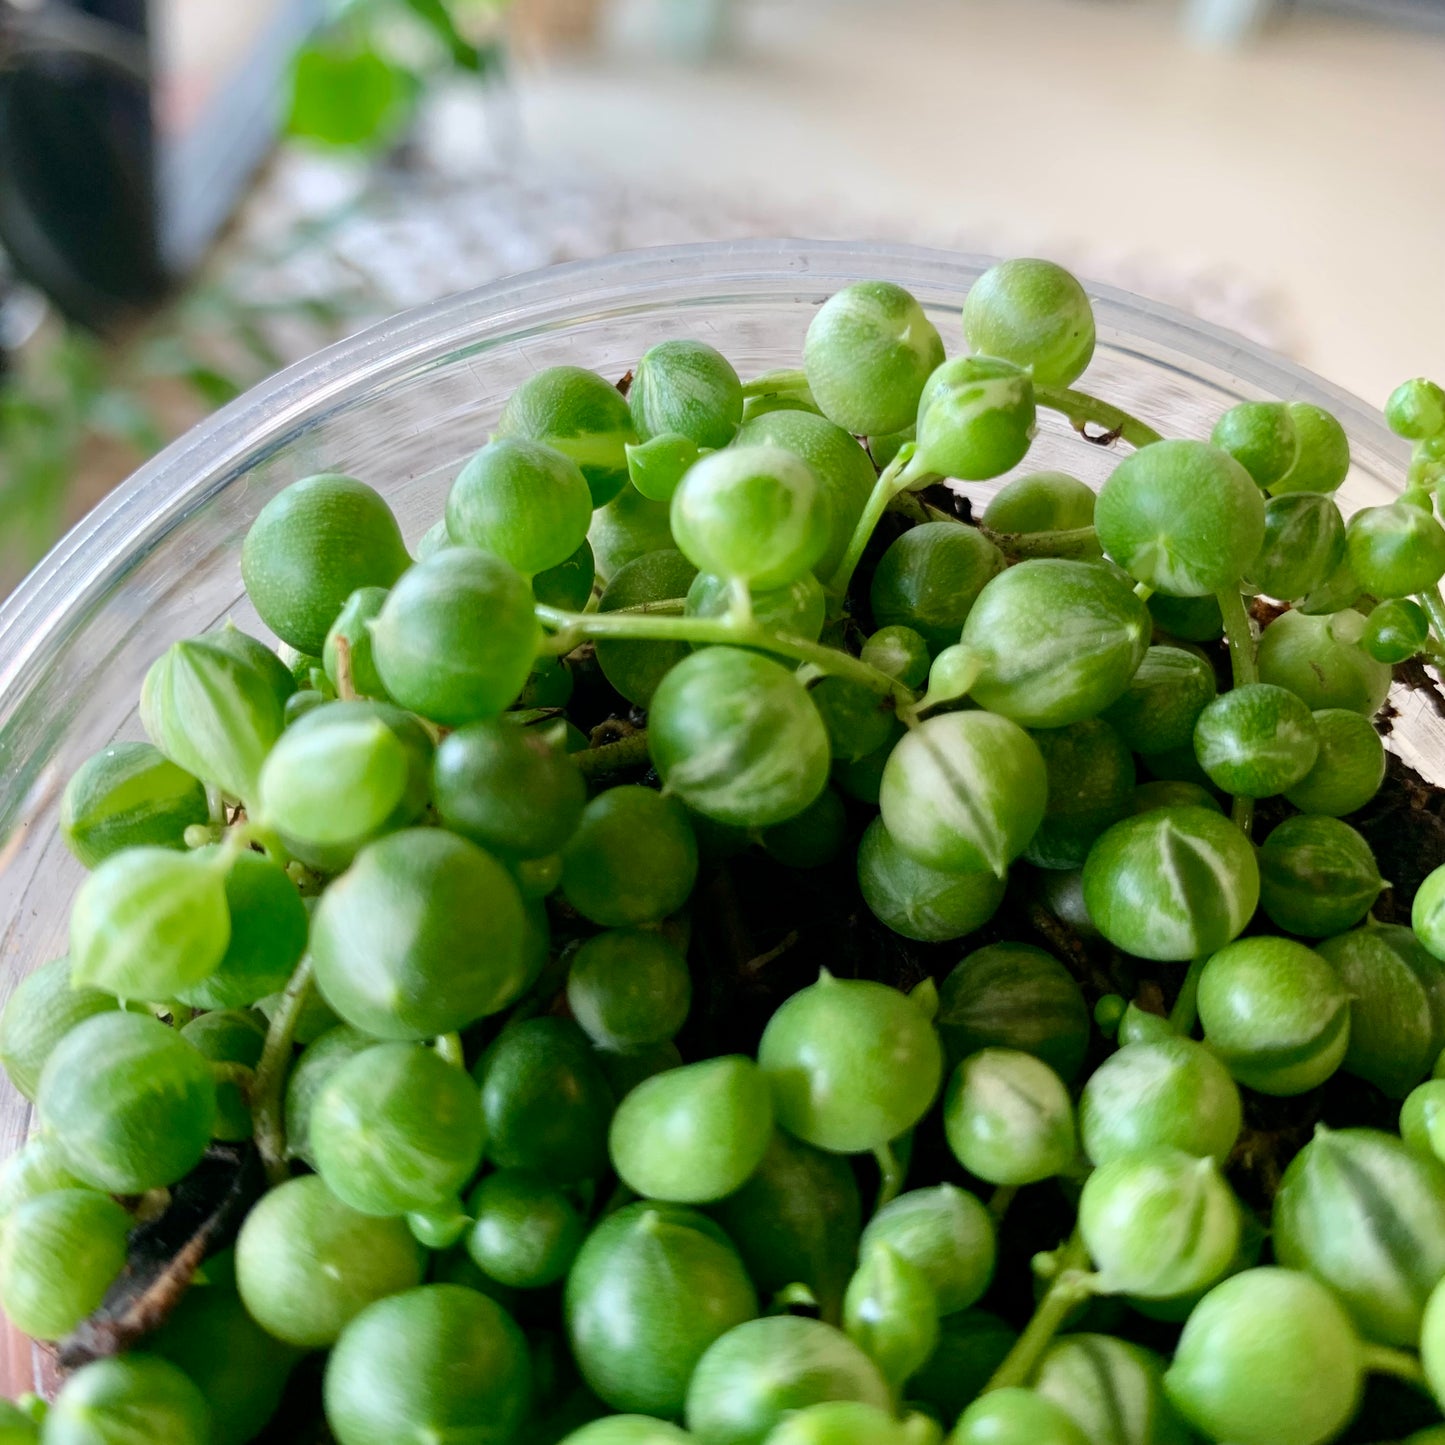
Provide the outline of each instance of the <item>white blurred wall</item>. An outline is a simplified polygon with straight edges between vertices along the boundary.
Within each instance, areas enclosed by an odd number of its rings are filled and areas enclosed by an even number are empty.
[[[923,230],[965,233],[1001,250],[1138,257],[1145,264],[1220,271],[1278,295],[1289,318],[1289,348],[1302,361],[1377,403],[1402,376],[1445,372],[1445,36],[1403,32],[1301,9],[1246,48],[1222,52],[1188,45],[1176,6],[1160,0],[736,0],[737,38],[730,56],[698,67],[667,56],[657,44],[659,6],[701,4],[703,0],[615,0],[599,49],[533,64],[518,82],[528,146],[538,165],[567,167],[736,205],[741,199],[834,232],[836,216],[866,217],[875,233],[907,240]]]

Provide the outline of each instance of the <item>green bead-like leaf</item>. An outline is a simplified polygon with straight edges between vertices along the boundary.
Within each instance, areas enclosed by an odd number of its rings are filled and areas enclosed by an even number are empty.
[[[1226,1068],[1213,1053],[1198,1043],[1170,1031],[1154,1039],[1127,1042],[1096,1069],[1087,1081],[1079,1102],[1079,1122],[1084,1151],[1096,1166],[1149,1149],[1166,1148],[1225,1162],[1242,1128],[1242,1105],[1239,1091]]]
[[[1005,357],[1022,367],[1029,367],[1040,382],[1067,387],[1086,369],[1094,351],[1096,335],[1092,306],[1082,286],[1072,274],[1054,262],[1033,258],[1014,258],[996,264],[983,273],[969,290],[963,309],[964,332],[971,349],[987,356]]]
[[[1040,1059],[1013,1049],[985,1048],[963,1060],[952,1073],[944,1103],[944,1128],[952,1153],[969,1172],[990,1183],[1001,1185],[1027,1185],[1059,1174],[1071,1166],[1077,1150],[1073,1108],[1065,1086],[1057,1074]]]
[[[839,564],[876,479],[869,455],[849,432],[812,410],[781,410],[755,416],[750,409],[749,417],[735,437],[735,445],[764,444],[792,452],[808,465],[828,496],[829,541],[814,570],[822,577],[830,577]],[[874,452],[878,467],[886,465]]]
[[[363,587],[350,594],[327,634],[322,655],[325,672],[333,687],[340,684],[340,642],[344,641],[348,650],[351,684],[357,697],[386,699],[387,693],[375,666],[369,624],[380,613],[389,592],[381,587]]]
[[[1216,697],[1217,685],[1212,665],[1198,652],[1168,645],[1150,646],[1123,695],[1102,714],[1131,750],[1146,754],[1163,752],[1192,744],[1195,725],[1202,710]]]
[[[36,1197],[17,1206],[6,1218],[0,1237],[0,1303],[11,1326],[41,1340],[56,1340],[70,1332],[97,1307],[126,1261],[126,1238],[132,1223],[130,1215],[109,1197],[89,1189],[64,1189]]]
[[[120,849],[150,844],[181,849],[188,825],[208,822],[209,812],[203,784],[164,756],[154,745],[144,742],[122,742],[109,746],[86,761],[71,778],[62,797],[59,828],[66,845],[85,866],[92,868]]]
[[[929,1359],[939,1339],[939,1314],[937,1298],[923,1271],[882,1241],[873,1243],[863,1253],[844,1300],[844,1321],[847,1334],[872,1358],[896,1389]]]
[[[267,502],[248,531],[242,551],[242,573],[247,592],[265,624],[287,644],[313,657],[321,655],[328,630],[350,595],[361,587],[390,587],[410,563],[397,522],[385,500],[374,489],[355,479],[322,473],[291,484]]]
[[[125,999],[168,1000],[208,977],[220,964],[230,939],[230,920],[225,897],[225,875],[230,860],[221,856],[205,858],[161,848],[141,848],[114,855],[91,875],[78,894],[71,918],[71,977],[76,986],[100,989]]]
[[[1287,1169],[1275,1202],[1272,1221],[1274,1253],[1282,1264],[1307,1271],[1326,1284],[1347,1307],[1366,1336],[1385,1343],[1409,1347],[1417,1341],[1428,1297],[1445,1274],[1445,1164],[1411,1150],[1398,1137],[1369,1129],[1328,1130],[1322,1126]]]
[[[1294,940],[1268,936],[1253,936],[1237,940],[1212,955],[1199,977],[1198,1008],[1206,1040],[1241,1084],[1260,1092],[1285,1098],[1308,1091],[1332,1075],[1344,1059],[1350,1037],[1350,1002],[1343,984],[1319,954]]]
[[[817,983],[793,995],[773,1014],[759,1044],[758,1062],[771,1083],[777,1124],[804,1142],[837,1153],[859,1153],[879,1148],[902,1135],[921,1119],[936,1098],[942,1074],[942,1050],[930,1020],[906,994],[870,980],[838,980],[824,971]]]
[[[28,1100],[34,1098],[43,1066],[51,1051],[71,1029],[94,1014],[111,1011],[118,1007],[114,998],[98,989],[73,986],[69,957],[63,957],[41,965],[19,983],[0,1016],[0,1060],[12,1085]]]
[[[400,806],[408,788],[409,762],[406,747],[381,718],[370,714],[348,714],[329,720],[331,725],[288,730],[262,770],[258,814],[285,835],[321,847],[347,843],[376,834]]]
[[[1338,506],[1330,496],[1300,491],[1273,498],[1265,506],[1265,530],[1263,543],[1247,574],[1250,584],[1270,596],[1287,600],[1300,598],[1320,587],[1333,573],[1345,555],[1345,528]]]
[[[963,1413],[950,1440],[950,1445],[1089,1445],[1089,1439],[1061,1407],[1032,1390],[1020,1387],[1007,1387],[990,1391],[973,1401]]]
[[[984,586],[1005,567],[1002,552],[977,529],[950,522],[929,522],[909,529],[894,541],[877,564],[870,589],[870,603],[877,626],[905,625],[922,635],[935,653],[957,642],[971,607]]]
[[[1252,1268],[1217,1285],[1196,1307],[1186,1324],[1164,1382],[1170,1400],[1197,1433],[1207,1439],[1235,1441],[1248,1445],[1315,1445],[1338,1436],[1356,1413],[1365,1377],[1360,1340],[1343,1308],[1330,1290],[1307,1276],[1287,1269]]]
[[[1327,937],[1357,925],[1375,902],[1383,885],[1372,850],[1361,834],[1336,818],[1302,815],[1287,819],[1271,832],[1259,849],[1262,906],[1273,922],[1286,931],[1308,937]]]
[[[900,431],[914,422],[920,395],[928,378],[944,360],[944,343],[916,300],[904,289],[886,282],[868,281],[848,286],[827,300],[810,322],[803,350],[804,367],[811,392],[823,414],[846,431],[859,435]]]
[[[1356,644],[1364,630],[1364,618],[1346,607],[1329,615],[1309,615],[1296,609],[1284,613],[1264,629],[1258,646],[1259,681],[1287,688],[1301,698],[1313,711],[1342,708],[1370,717],[1377,711],[1387,695],[1391,681],[1391,668],[1373,659]]]
[[[1252,846],[1229,820],[1201,806],[1159,808],[1121,821],[1104,833],[1092,847],[1083,872],[1083,896],[1091,921],[1110,942],[1137,956],[1165,961],[1184,961],[1222,947],[1242,930],[1253,914],[1259,897],[1259,873]]]
[[[1214,1160],[1164,1148],[1118,1158],[1096,1169],[1085,1182],[1078,1207],[1081,1237],[1100,1274],[1100,1284],[1106,1290],[1161,1300],[1196,1294],[1218,1281],[1234,1259],[1240,1242],[1241,1217],[1239,1209]]]
[[[932,475],[982,481],[1003,474],[1024,459],[1036,431],[1036,410],[1031,373],[1011,362],[991,356],[965,356],[946,361],[930,375],[919,400],[917,420],[917,452],[904,475]]]
[[[1226,452],[1208,444],[1190,440],[1167,440],[1144,448],[1122,461],[1100,489],[1094,520],[1105,552],[1137,578],[1159,591],[1180,597],[1204,596],[1235,586],[1258,554],[1265,532],[1264,501],[1250,474]]]
[[[251,666],[204,638],[176,643],[151,666],[142,685],[140,718],[155,745],[178,766],[247,803],[254,801],[261,767],[283,728],[282,707],[270,682]]]
[[[1331,413],[1309,403],[1295,402],[1286,405],[1295,440],[1295,450],[1290,467],[1282,477],[1267,485],[1273,496],[1296,492],[1332,493],[1341,485],[1349,471],[1350,451],[1348,439],[1341,424]]]
[[[626,447],[639,440],[626,399],[614,385],[598,374],[577,366],[553,366],[529,378],[511,396],[499,417],[496,436],[519,437],[542,442],[575,461],[587,482],[594,507],[601,509],[628,486]]]
[[[764,828],[793,818],[817,798],[827,784],[830,756],[828,737],[821,718],[795,674],[779,662],[742,649],[719,646],[693,653],[670,671],[653,694],[648,741],[651,756],[668,789],[690,807],[721,823]]]
[[[1308,705],[1287,689],[1263,682],[1241,685],[1214,699],[1201,711],[1194,732],[1194,749],[1200,764],[1214,785],[1233,795],[1254,798],[1274,796],[1299,783],[1313,767],[1319,752],[1318,730]]]
[[[719,1200],[741,1186],[762,1161],[772,1135],[773,1115],[768,1080],[751,1060],[743,1056],[722,1056],[664,1072],[636,1086],[620,1104],[612,1120],[608,1144],[613,1164],[623,1182],[641,1196],[677,1203],[698,1204]]]
[[[970,693],[976,702],[1027,727],[1060,727],[1098,714],[1123,694],[1147,653],[1152,628],[1148,609],[1115,572],[1100,564],[1048,558],[1024,561],[1003,571],[985,586],[968,614],[960,640],[983,660],[982,670]]]
[[[710,1208],[709,1213],[720,1223],[737,1248],[754,1283],[766,1298],[795,1283],[806,1287],[816,1300],[821,1318],[833,1324],[840,1322],[843,1293],[857,1256],[862,1214],[860,1191],[852,1167],[845,1158],[813,1148],[776,1129],[763,1160],[742,1188]]]
[[[1445,965],[1432,955],[1410,929],[1396,925],[1366,925],[1321,941],[1316,950],[1334,971],[1350,997],[1350,1041],[1343,1068],[1379,1087],[1389,1098],[1400,1099],[1428,1075],[1445,1042]]]
[[[859,845],[857,861],[859,884],[865,901],[878,920],[903,937],[934,942],[963,937],[986,923],[1002,903],[1008,880],[987,870],[969,873],[946,872],[917,862],[895,844],[880,818],[875,818],[868,826]]]
[[[717,349],[695,340],[677,339],[658,343],[643,354],[637,365],[628,398],[634,425],[645,442],[666,434],[685,436],[699,447],[720,448],[730,443],[742,418],[744,400],[741,383],[731,364]]]
[[[216,1085],[209,1063],[173,1030],[152,1017],[125,1011],[96,1015],[70,1031],[49,1056],[37,1093],[37,1107],[56,1138],[68,1166],[90,1186],[119,1196],[175,1184],[197,1165],[211,1140],[216,1114]]]
[[[676,1205],[642,1201],[609,1215],[590,1233],[567,1279],[564,1306],[569,1340],[579,1369],[590,1388],[613,1409],[642,1411],[661,1416],[678,1416],[684,1408],[690,1379],[707,1349],[727,1332],[757,1314],[757,1297],[737,1254],[725,1235],[706,1217]]]
[[[1046,810],[1043,820],[1024,852],[1025,860],[1045,868],[1081,868],[1095,839],[1129,812],[1136,778],[1132,755],[1112,726],[1101,718],[1089,718],[1063,728],[1034,730],[1031,734],[1045,761],[1048,777]]]
[[[1108,1441],[1113,1445],[1185,1445],[1191,1437],[1166,1398],[1162,1380],[1164,1362],[1150,1350],[1109,1336],[1076,1332],[1057,1339],[1047,1352],[1033,1381],[1037,1393],[1061,1407],[1091,1442]]]
[[[972,1306],[986,1291],[993,1276],[997,1251],[994,1220],[978,1197],[949,1183],[915,1190],[900,1195],[877,1212],[862,1234],[861,1251],[882,1243],[916,1267],[930,1285],[940,1314],[946,1318]]]
[[[1073,1081],[1082,1066],[1090,1038],[1089,1012],[1081,989],[1067,968],[1046,951],[1029,944],[1001,942],[971,952],[947,975],[941,986],[937,1026],[952,1065],[984,1047],[999,1046],[1030,1053],[1043,1060],[1067,1081]]]
[[[1048,774],[1037,744],[1017,724],[990,712],[968,711],[938,715],[909,731],[888,756],[878,799],[889,835],[906,854],[930,868],[953,872],[990,871],[1002,878],[1009,863],[1024,850],[1045,815]]]
[[[689,1384],[685,1413],[690,1433],[688,1439],[720,1445],[738,1445],[770,1438],[773,1429],[798,1411],[828,1400],[852,1400],[885,1409],[891,1402],[887,1384],[870,1358],[836,1328],[817,1320],[787,1315],[777,1315],[740,1324],[716,1341],[701,1358]]]
[[[699,447],[689,438],[673,432],[663,432],[640,444],[626,447],[629,476],[635,489],[644,497],[657,502],[669,502],[685,474],[701,455]]]

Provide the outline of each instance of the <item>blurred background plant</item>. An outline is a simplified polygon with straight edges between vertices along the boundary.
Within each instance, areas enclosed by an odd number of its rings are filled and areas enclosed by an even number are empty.
[[[44,237],[39,280],[59,274],[51,313],[0,259],[0,597],[43,554],[69,519],[95,499],[71,486],[86,471],[100,487],[131,469],[194,420],[225,403],[288,359],[272,337],[277,326],[296,319],[322,334],[339,334],[370,311],[357,289],[333,285],[324,293],[267,298],[254,283],[257,276],[324,242],[353,210],[345,202],[328,213],[299,221],[282,240],[211,276],[203,272],[183,288],[144,285],[138,295],[96,300],[85,257],[52,257],[60,242]],[[504,77],[503,17],[511,0],[340,0],[294,47],[283,68],[282,137],[378,168],[405,166],[409,136],[429,92],[444,83],[491,84]],[[0,100],[15,103],[14,86],[60,75],[67,81],[94,79],[86,67],[98,66],[109,86],[118,78],[104,53],[109,37],[92,16],[55,9],[31,12],[0,5],[0,71],[11,84]],[[0,214],[45,209],[46,197],[13,199],[13,189]],[[119,78],[146,82],[146,74],[127,57]]]
[[[287,131],[291,137],[325,145],[375,151],[402,138],[413,123],[427,88],[445,79],[461,77],[483,83],[501,76],[505,52],[497,25],[510,0],[346,0],[296,53],[291,68]]]
[[[1051,255],[1090,280],[1124,287],[1280,350],[1378,403],[1400,376],[1442,370],[1444,186],[1438,184],[1445,109],[1445,0],[887,0],[205,0],[0,0],[0,244],[12,252],[16,277],[0,272],[0,516],[0,596],[77,517],[151,452],[265,374],[374,319],[516,271],[643,245],[773,234],[894,240],[985,253]]]

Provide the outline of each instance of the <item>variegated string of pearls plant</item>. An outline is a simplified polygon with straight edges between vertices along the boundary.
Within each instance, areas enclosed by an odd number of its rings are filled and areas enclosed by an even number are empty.
[[[1073,386],[1094,354],[1094,317],[1082,287],[1050,262],[1020,260],[985,272],[963,307],[969,354],[952,359],[917,300],[884,282],[848,286],[817,311],[798,368],[744,382],[711,346],[665,339],[640,358],[627,390],[582,367],[552,367],[519,388],[412,559],[384,499],[358,480],[323,474],[290,485],[260,511],[241,558],[247,595],[285,654],[231,626],[173,646],[146,675],[140,713],[150,742],[114,744],[82,766],[65,793],[62,831],[89,873],[70,916],[70,953],[23,981],[0,1019],[0,1058],[41,1125],[0,1176],[0,1301],[13,1323],[78,1365],[50,1407],[31,1396],[0,1414],[0,1445],[229,1445],[298,1438],[316,1398],[339,1445],[936,1445],[1319,1445],[1352,1430],[1441,1445],[1445,1353],[1445,869],[1414,892],[1412,928],[1371,917],[1385,882],[1354,816],[1386,774],[1375,718],[1397,663],[1445,659],[1444,391],[1417,379],[1389,398],[1389,425],[1416,445],[1402,498],[1344,519],[1333,498],[1350,465],[1339,422],[1314,405],[1249,402],[1225,412],[1208,441],[1175,439]],[[706,898],[760,855],[782,879],[833,878],[827,906],[873,940],[875,975],[780,981],[798,933],[740,964],[741,987],[770,1006],[757,1031],[717,1007]],[[257,1151],[268,1179],[233,1238],[166,1265],[164,1298],[134,1307],[137,1230],[216,1150]],[[1098,493],[1058,472],[1018,475],[968,524],[936,485],[1003,477],[1026,459],[1040,406],[1129,449]],[[1069,964],[1017,933],[1046,916]],[[1247,596],[1289,603],[1256,638]],[[1000,1259],[1033,1253],[1038,1303]],[[1283,1177],[1243,1189],[1256,1156],[1268,1152]],[[1303,1103],[1263,1144],[1261,1109]],[[1269,800],[1271,830],[1254,846],[1255,801]]]

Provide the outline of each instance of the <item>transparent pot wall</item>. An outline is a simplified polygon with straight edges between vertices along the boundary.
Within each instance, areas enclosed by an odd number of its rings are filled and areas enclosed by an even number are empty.
[[[930,311],[951,352],[961,349],[959,303],[986,260],[912,249],[770,241],[645,252],[518,277],[392,320],[287,371],[249,393],[170,447],[69,535],[0,611],[0,911],[5,937],[0,1003],[29,969],[65,950],[67,907],[83,874],[54,834],[58,794],[75,765],[113,738],[139,736],[134,704],[146,667],[171,641],[209,629],[231,614],[243,628],[260,626],[242,594],[238,555],[247,526],[268,498],[295,479],[324,469],[359,476],[386,494],[412,544],[439,515],[449,483],[463,459],[484,443],[506,397],[524,378],[549,365],[570,361],[619,378],[651,342],[670,336],[700,337],[724,350],[744,376],[795,364],[814,307],[845,282],[869,277],[893,280],[911,289]],[[1101,345],[1081,385],[1135,411],[1168,434],[1205,437],[1220,411],[1241,398],[1308,399],[1334,409],[1350,432],[1355,465],[1340,497],[1347,510],[1383,500],[1400,486],[1406,452],[1365,404],[1224,333],[1122,293],[1093,287]],[[1114,462],[1114,453],[1080,439],[1058,418],[1046,412],[1027,469],[1065,469],[1098,486]],[[1445,731],[1408,693],[1390,743],[1416,766],[1445,773]],[[6,1085],[0,1100],[0,1156],[16,1148],[29,1127],[29,1106]]]

